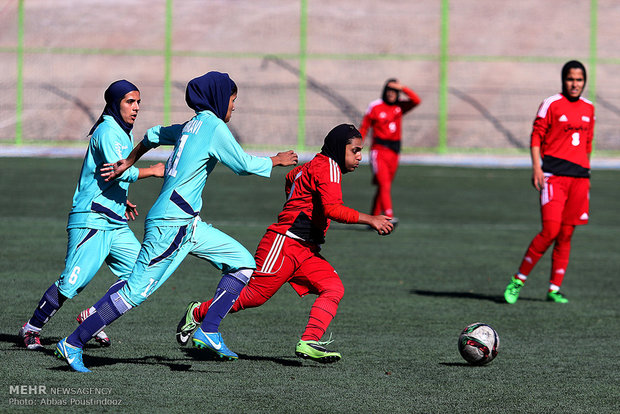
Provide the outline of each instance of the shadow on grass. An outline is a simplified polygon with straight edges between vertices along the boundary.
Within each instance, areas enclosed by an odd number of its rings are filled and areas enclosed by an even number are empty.
[[[97,356],[88,354],[84,354],[83,358],[85,366],[90,369],[99,367],[115,365],[120,363],[123,364],[146,365],[167,366],[172,371],[188,371],[192,368],[191,364],[178,363],[177,361],[185,361],[180,359],[173,359],[156,355],[133,358],[114,358]],[[60,366],[49,369],[57,371],[68,371],[72,370],[66,365],[64,364]],[[53,351],[49,353],[53,355]],[[194,371],[201,371],[199,370],[191,370]]]
[[[162,365],[166,366],[172,371],[187,371],[192,368],[192,364],[180,363],[178,361],[186,361],[182,359],[173,359],[160,356],[147,356],[136,358],[114,358],[98,356],[86,353],[84,355],[85,365],[90,368],[95,367],[112,365],[120,363],[147,365]],[[62,338],[56,338],[52,337],[42,338],[41,342],[44,348],[35,351],[27,350],[20,344],[18,335],[13,335],[4,333],[0,333],[0,343],[7,344],[11,344],[10,348],[6,347],[5,351],[26,352],[44,354],[53,358],[56,358],[54,354],[56,343]],[[50,369],[58,371],[68,371],[71,369],[59,360],[60,365]],[[94,344],[88,344],[85,350],[101,348],[101,346]]]
[[[90,368],[104,366],[114,365],[120,363],[126,364],[149,365],[163,365],[168,367],[172,371],[189,371],[193,365],[179,362],[188,360],[182,359],[170,358],[156,355],[130,358],[115,358],[99,356],[85,353],[83,357],[86,366]],[[0,343],[11,346],[5,348],[4,351],[27,352],[34,352],[44,354],[54,358],[55,345],[61,338],[50,337],[42,338],[41,342],[44,348],[34,351],[27,350],[20,344],[18,335],[0,333]],[[239,354],[239,359],[243,360],[272,362],[285,366],[301,367],[303,364],[299,359],[273,357]],[[182,351],[185,355],[195,361],[205,361],[228,362],[212,352],[195,348],[183,348]],[[63,364],[62,366],[51,368],[53,370],[66,371],[71,369]],[[102,348],[101,346],[94,344],[87,344],[85,350]]]
[[[36,350],[27,350],[22,343],[18,335],[9,334],[5,333],[0,333],[0,343],[1,343],[7,346],[2,350],[7,351],[26,352],[37,353],[41,353],[51,355],[54,353],[55,345],[61,338],[47,337],[49,338],[41,338],[41,343],[44,347],[47,346],[50,348],[44,348]]]
[[[208,370],[202,369],[206,366],[201,364],[197,370],[196,364],[188,363],[187,359],[170,358],[158,355],[153,355],[134,358],[113,358],[84,354],[84,363],[89,368],[119,364],[149,365],[164,366],[168,367],[172,371],[212,372],[211,373],[215,372],[215,366],[210,365]],[[212,361],[224,364],[233,362],[221,358],[213,353],[203,350],[192,348],[187,349],[183,349],[183,353],[193,360],[188,362]],[[269,361],[288,366],[301,366],[302,362],[279,358],[249,356],[243,354],[239,354],[239,358],[243,360]],[[70,369],[69,366],[64,366],[52,368],[54,370],[65,371]],[[53,356],[53,351],[44,351]],[[218,369],[222,365],[217,365]]]
[[[302,366],[302,363],[298,360],[272,357],[248,355],[239,353],[238,355],[240,360],[263,361],[273,362],[285,366]],[[203,350],[195,348],[187,348],[182,351],[188,356],[195,360],[208,361],[222,361],[222,358],[207,350]]]
[[[409,291],[412,294],[424,296],[442,297],[455,298],[459,298],[491,301],[500,304],[507,304],[504,299],[503,295],[488,295],[469,292],[434,291],[413,289]],[[519,298],[519,301],[542,301],[542,299],[524,298]]]
[[[452,367],[461,367],[478,368],[483,367],[488,365],[475,365],[464,362],[442,362],[438,364],[440,365]]]
[[[243,354],[239,354],[239,359],[245,359],[253,361],[268,361],[280,364],[280,365],[287,366],[300,367],[304,365],[300,360],[296,359],[276,358],[272,357],[256,356],[247,355]]]
[[[13,335],[4,333],[0,333],[0,343],[4,343],[11,344],[13,349],[21,350],[25,350],[18,335]],[[41,345],[52,348],[51,352],[53,355],[53,350],[55,349],[55,345],[63,338],[53,336],[49,337],[43,335],[40,339]],[[85,349],[92,349],[105,348],[93,341],[91,341],[85,345]],[[39,350],[42,352],[44,350]]]

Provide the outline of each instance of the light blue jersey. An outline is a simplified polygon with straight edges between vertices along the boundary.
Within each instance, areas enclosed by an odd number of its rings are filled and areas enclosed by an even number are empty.
[[[223,121],[209,111],[202,111],[185,124],[163,127],[159,126],[149,129],[145,135],[143,145],[150,149],[161,144],[174,144],[175,148],[167,163],[163,186],[157,199],[146,218],[144,241],[131,276],[125,285],[118,293],[129,306],[138,306],[168,279],[188,254],[204,259],[224,273],[236,272],[241,269],[255,269],[254,257],[236,240],[199,219],[199,213],[202,206],[202,193],[207,179],[217,163],[221,162],[237,174],[244,175],[252,174],[269,177],[273,166],[270,158],[252,156],[244,152]]]
[[[239,175],[253,174],[266,177],[271,176],[272,162],[270,158],[252,156],[246,153],[237,142],[224,122],[209,111],[201,111],[187,123],[163,127],[159,126],[149,129],[145,135],[143,143],[148,149],[163,144],[174,144],[175,148],[167,163],[163,186],[157,199],[146,218],[146,225],[181,225],[186,224],[199,214],[202,206],[202,193],[209,175],[219,161]]]
[[[125,218],[126,204],[129,185],[138,179],[139,171],[137,167],[131,167],[120,177],[115,180],[108,182],[102,177],[100,169],[104,163],[112,163],[127,157],[133,148],[133,137],[125,132],[111,116],[103,115],[104,120],[92,134],[87,152],[84,159],[78,183],[74,194],[72,208],[69,214],[67,229],[78,228],[86,228],[106,230],[127,226],[127,222]]]
[[[69,214],[67,229],[69,236],[64,270],[56,283],[60,292],[66,297],[71,298],[78,294],[91,280],[105,261],[114,274],[120,278],[128,277],[139,252],[140,244],[130,229],[125,218],[127,195],[129,185],[138,179],[139,172],[138,168],[132,167],[116,180],[107,183],[102,177],[100,169],[104,163],[111,163],[127,157],[132,149],[132,136],[127,134],[110,115],[103,115],[104,120],[93,133],[83,162],[79,180],[74,194],[72,208]]]

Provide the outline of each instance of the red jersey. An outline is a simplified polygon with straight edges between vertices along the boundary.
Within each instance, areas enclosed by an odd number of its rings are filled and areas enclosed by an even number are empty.
[[[372,128],[373,134],[372,147],[379,145],[392,149],[396,152],[400,152],[401,140],[401,124],[402,116],[416,106],[421,102],[420,98],[409,88],[403,87],[402,92],[406,94],[410,100],[398,101],[393,105],[386,104],[382,99],[378,99],[370,103],[361,123],[360,132],[364,139],[369,129]]]
[[[287,199],[279,216],[277,223],[272,224],[268,229],[293,238],[317,244],[324,244],[326,232],[330,224],[331,219],[346,223],[356,223],[359,219],[359,213],[343,205],[341,183],[342,173],[337,163],[332,159],[322,154],[317,154],[310,162],[296,167],[287,174],[285,188]]]
[[[540,146],[543,162],[543,171],[556,175],[580,177],[589,177],[590,164],[589,155],[592,150],[592,144],[595,119],[593,102],[581,97],[572,103],[563,94],[556,94],[544,100],[540,106],[533,127],[531,138],[531,147]]]

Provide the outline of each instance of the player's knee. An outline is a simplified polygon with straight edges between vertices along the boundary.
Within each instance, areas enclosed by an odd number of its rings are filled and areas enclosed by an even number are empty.
[[[78,295],[86,286],[76,286],[71,284],[65,279],[60,279],[56,283],[59,293],[63,295],[66,299],[71,299]]]
[[[570,226],[566,225],[561,228],[556,238],[556,243],[561,244],[565,244],[570,243],[573,234],[574,228],[574,226]]]
[[[148,297],[146,290],[142,290],[142,292],[138,292],[136,289],[131,287],[129,283],[125,284],[117,293],[128,305],[132,307],[136,307],[142,304]]]
[[[63,295],[66,299],[71,299],[78,295],[78,292],[74,289],[69,288],[69,289],[61,283],[57,285],[59,293]]]
[[[337,304],[340,302],[344,295],[344,287],[341,281],[338,279],[328,283],[330,284],[324,287],[319,295],[332,301]]]
[[[561,228],[561,223],[556,222],[552,221],[543,221],[543,227],[540,233],[540,236],[547,241],[551,242],[557,238],[560,232]]]
[[[229,272],[228,274],[246,285],[249,281],[254,271],[253,269],[245,268],[233,272]]]
[[[228,264],[231,269],[236,269],[235,271],[251,269],[256,269],[256,263],[253,255],[247,250],[243,249],[243,250],[238,252],[238,258],[231,263]]]

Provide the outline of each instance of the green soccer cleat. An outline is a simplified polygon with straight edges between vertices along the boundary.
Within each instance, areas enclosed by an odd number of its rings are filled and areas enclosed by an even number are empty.
[[[519,294],[521,289],[524,285],[524,282],[514,276],[511,281],[506,288],[504,295],[505,301],[509,304],[515,304],[518,299]]]
[[[300,340],[296,346],[295,354],[299,357],[306,359],[310,359],[322,363],[331,363],[339,361],[342,358],[340,353],[326,349],[324,346],[330,342],[308,341]]]
[[[82,372],[86,373],[91,372],[83,363],[82,356],[82,349],[71,345],[66,342],[67,338],[66,337],[57,343],[55,351],[55,356],[64,361],[69,365],[71,369],[78,372]]]
[[[549,291],[547,295],[547,301],[558,303],[568,303],[569,301],[558,291]]]
[[[200,302],[194,301],[189,303],[187,307],[184,315],[181,319],[177,327],[176,334],[176,340],[180,345],[185,346],[189,341],[193,332],[197,329],[200,323],[196,321],[193,316],[193,311],[202,304]]]

